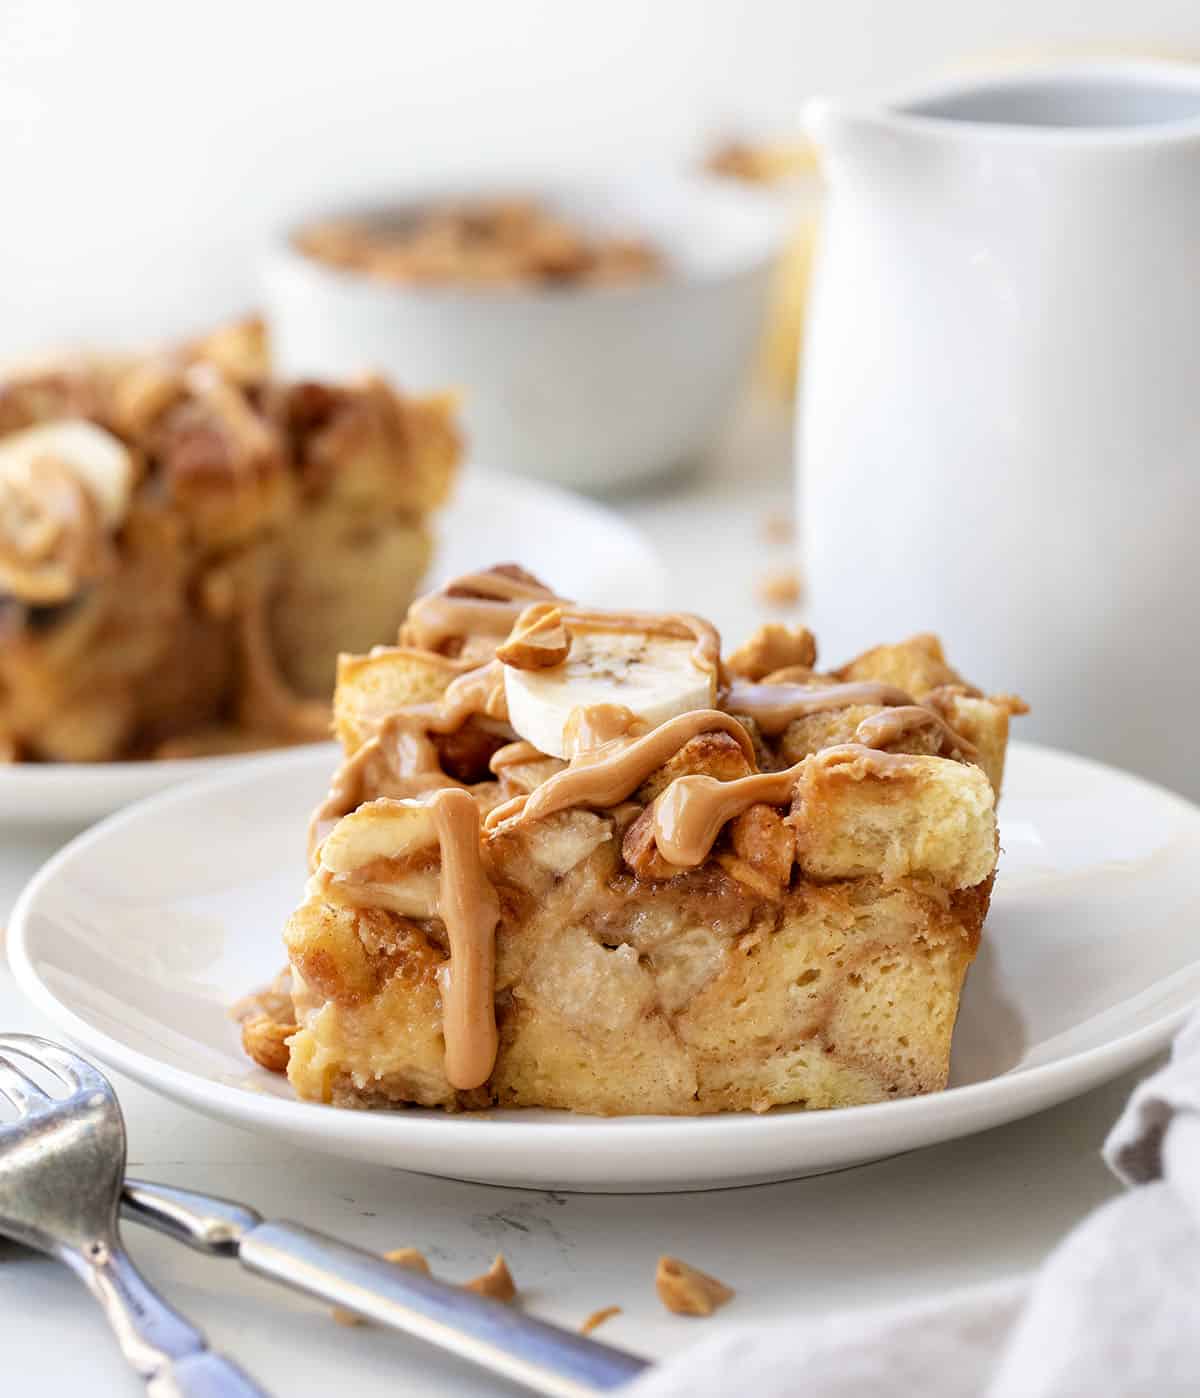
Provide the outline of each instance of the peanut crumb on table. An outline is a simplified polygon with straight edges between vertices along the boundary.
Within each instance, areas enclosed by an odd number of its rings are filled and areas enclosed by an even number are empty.
[[[658,1296],[666,1308],[676,1314],[695,1316],[707,1316],[730,1300],[735,1294],[734,1290],[713,1277],[672,1256],[661,1256],[658,1263],[655,1280]]]
[[[517,1289],[502,1253],[497,1254],[487,1272],[463,1284],[464,1289],[504,1302],[511,1302],[517,1297]]]
[[[622,1307],[615,1305],[611,1305],[597,1310],[590,1314],[580,1326],[580,1333],[586,1335],[591,1333],[606,1321],[622,1313]]]
[[[431,1275],[431,1271],[427,1260],[420,1250],[413,1248],[400,1248],[385,1253],[384,1258],[395,1265]],[[352,1327],[367,1324],[367,1320],[357,1313],[342,1307],[335,1307],[332,1313],[333,1320],[339,1324]]]

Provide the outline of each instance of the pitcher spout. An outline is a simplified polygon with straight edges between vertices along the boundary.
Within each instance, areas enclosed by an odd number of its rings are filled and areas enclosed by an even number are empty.
[[[845,180],[869,179],[874,182],[904,178],[920,155],[921,135],[889,108],[848,103],[835,99],[819,97],[808,100],[803,111],[804,126],[817,149],[823,171],[830,182],[836,184]]]

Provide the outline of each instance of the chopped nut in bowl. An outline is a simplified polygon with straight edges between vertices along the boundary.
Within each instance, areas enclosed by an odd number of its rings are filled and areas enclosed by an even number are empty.
[[[747,372],[766,306],[783,224],[760,198],[728,181],[694,176],[547,184],[514,198],[512,189],[418,190],[390,203],[311,216],[275,240],[265,260],[264,287],[273,339],[285,373],[304,378],[338,378],[376,368],[419,386],[452,384],[463,388],[463,418],[476,458],[489,466],[601,491],[670,469],[703,450],[731,409]]]

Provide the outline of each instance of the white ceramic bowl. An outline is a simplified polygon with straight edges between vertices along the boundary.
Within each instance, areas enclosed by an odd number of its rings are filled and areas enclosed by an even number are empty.
[[[460,388],[472,456],[490,464],[579,488],[605,490],[662,472],[695,456],[708,444],[733,405],[755,347],[767,302],[771,272],[787,226],[772,202],[720,179],[674,175],[534,189],[534,196],[584,228],[652,239],[664,252],[671,267],[662,280],[621,286],[488,289],[390,285],[315,261],[294,249],[287,234],[276,240],[264,264],[265,298],[277,363],[284,375],[342,377],[373,368],[411,391]],[[465,195],[462,188],[408,195],[385,204],[313,215],[361,215],[418,208]],[[475,187],[470,197],[502,192]]]

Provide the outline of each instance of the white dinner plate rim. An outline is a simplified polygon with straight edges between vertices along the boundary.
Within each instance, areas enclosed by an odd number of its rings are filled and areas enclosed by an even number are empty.
[[[961,1129],[938,1132],[940,1141],[1010,1121],[1074,1096],[1143,1061],[1165,1047],[1191,1011],[1189,1006],[1168,1011],[1148,1025],[1064,1057],[928,1095],[826,1111],[779,1111],[765,1114],[727,1113],[694,1117],[579,1117],[564,1121],[497,1121],[486,1112],[427,1116],[412,1112],[372,1113],[277,1098],[209,1079],[163,1063],[94,1027],[63,1003],[37,973],[27,941],[29,918],[43,890],[55,880],[62,868],[124,824],[140,821],[153,812],[252,781],[258,774],[244,769],[195,781],[148,798],[111,815],[68,843],[41,868],[20,895],[9,926],[9,961],[21,989],[75,1044],[150,1088],[185,1103],[252,1126],[266,1121],[305,1137],[344,1136],[360,1143],[389,1138],[429,1145],[483,1130],[524,1135],[529,1145],[576,1140],[587,1130],[588,1151],[624,1150],[634,1134],[695,1145],[739,1133],[748,1145],[793,1135],[807,1136],[813,1145],[829,1144],[855,1127],[869,1136],[883,1124],[917,1126],[958,1114]],[[1100,773],[1116,773],[1195,815],[1198,807],[1165,787],[1091,759],[1039,744],[1023,743],[1012,747],[1081,763]],[[283,763],[312,761],[311,752],[280,754]]]

